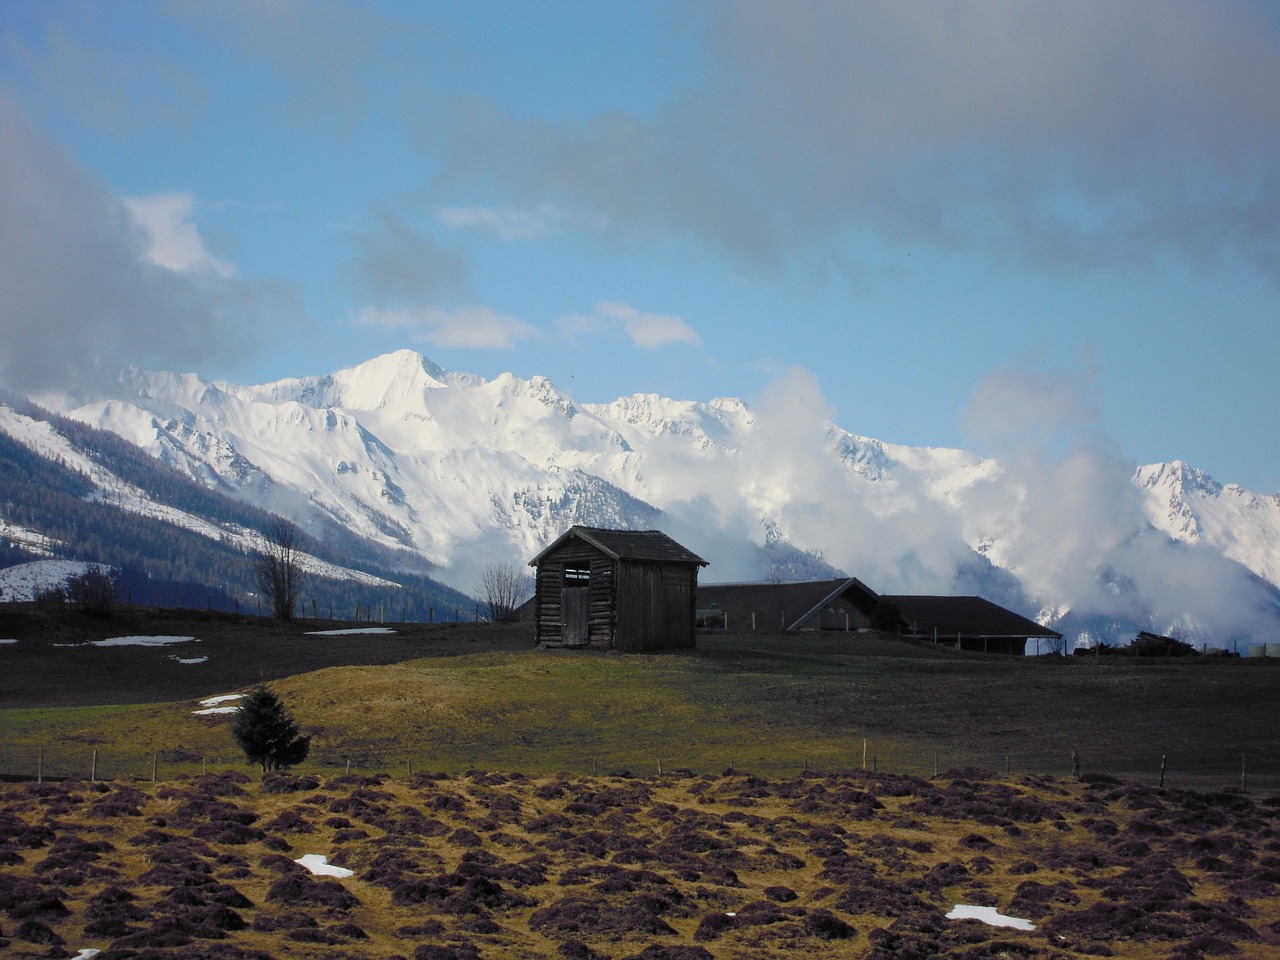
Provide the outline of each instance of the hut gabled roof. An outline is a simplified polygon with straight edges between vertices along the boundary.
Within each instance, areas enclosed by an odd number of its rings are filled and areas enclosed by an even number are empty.
[[[574,525],[529,561],[529,566],[536,566],[545,556],[554,551],[571,538],[579,539],[589,544],[614,560],[637,560],[650,562],[694,564],[707,567],[708,562],[692,552],[664,533],[656,530],[615,530]]]

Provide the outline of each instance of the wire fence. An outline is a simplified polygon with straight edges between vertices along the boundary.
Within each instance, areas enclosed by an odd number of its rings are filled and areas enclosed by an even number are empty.
[[[845,755],[784,756],[690,749],[661,755],[632,752],[598,756],[541,754],[523,761],[511,754],[441,758],[425,751],[394,754],[348,753],[333,749],[317,751],[294,771],[325,776],[354,772],[404,778],[419,773],[459,774],[478,770],[541,776],[564,772],[585,776],[693,776],[750,773],[771,779],[842,774],[857,771],[935,778],[977,770],[1009,778],[1037,776],[1073,779],[1101,775],[1165,788],[1204,791],[1232,790],[1263,796],[1280,795],[1280,762],[1271,757],[1223,756],[1221,764],[1184,766],[1174,754],[1153,755],[1147,765],[1101,760],[1076,751],[1064,756],[1024,753],[997,753],[943,749],[932,750],[866,741],[852,744]],[[0,744],[0,781],[59,781],[69,779],[142,782],[161,782],[233,770],[252,773],[254,769],[238,752],[203,754],[180,750],[153,752],[127,746],[30,745]]]

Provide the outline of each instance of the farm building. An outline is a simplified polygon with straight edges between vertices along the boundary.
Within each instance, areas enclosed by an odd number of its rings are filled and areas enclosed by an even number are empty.
[[[529,562],[536,568],[534,610],[536,641],[548,645],[605,647],[623,651],[644,651],[693,647],[698,570],[708,563],[660,531],[626,531],[573,526]]]
[[[1061,638],[1060,634],[981,597],[879,595],[855,577],[828,580],[773,583],[705,584],[699,590],[699,622],[705,626],[736,630],[837,630],[854,631],[870,629],[875,621],[900,633],[966,649],[995,653],[1024,654],[1026,641],[1032,638]]]

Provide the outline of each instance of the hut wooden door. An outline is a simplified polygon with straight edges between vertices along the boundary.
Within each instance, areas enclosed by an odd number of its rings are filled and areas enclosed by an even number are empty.
[[[692,645],[693,635],[693,620],[691,592],[689,583],[668,581],[664,584],[663,597],[663,623],[666,639],[665,645],[680,647]]]
[[[562,642],[568,644],[587,644],[589,637],[589,587],[567,586],[562,589],[562,606],[561,610],[562,622]]]

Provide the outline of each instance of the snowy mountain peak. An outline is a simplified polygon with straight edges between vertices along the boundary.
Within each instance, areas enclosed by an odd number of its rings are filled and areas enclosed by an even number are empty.
[[[576,403],[547,378],[503,373],[491,379],[445,370],[412,350],[399,350],[324,376],[282,380],[256,387],[210,384],[189,375],[131,373],[122,394],[60,411],[118,434],[203,482],[300,517],[320,516],[386,547],[412,551],[438,567],[444,580],[463,590],[472,588],[477,570],[493,559],[525,561],[571,524],[664,529],[713,562],[707,581],[760,579],[794,564],[855,575],[889,593],[980,593],[1028,614],[1048,609],[1166,632],[1179,624],[1194,625],[1209,642],[1274,629],[1280,614],[1280,500],[1224,485],[1182,461],[1140,467],[1130,486],[1107,465],[1066,475],[1049,464],[1000,463],[965,451],[884,443],[832,424],[801,431],[764,404],[759,414],[734,397],[700,402],[639,393],[604,403]]]
[[[407,412],[422,410],[424,392],[448,387],[449,373],[418,353],[407,349],[383,355],[325,376],[286,379],[249,388],[250,395],[265,402],[278,403],[291,400],[316,408],[336,407],[354,410],[374,411],[391,408]]]

